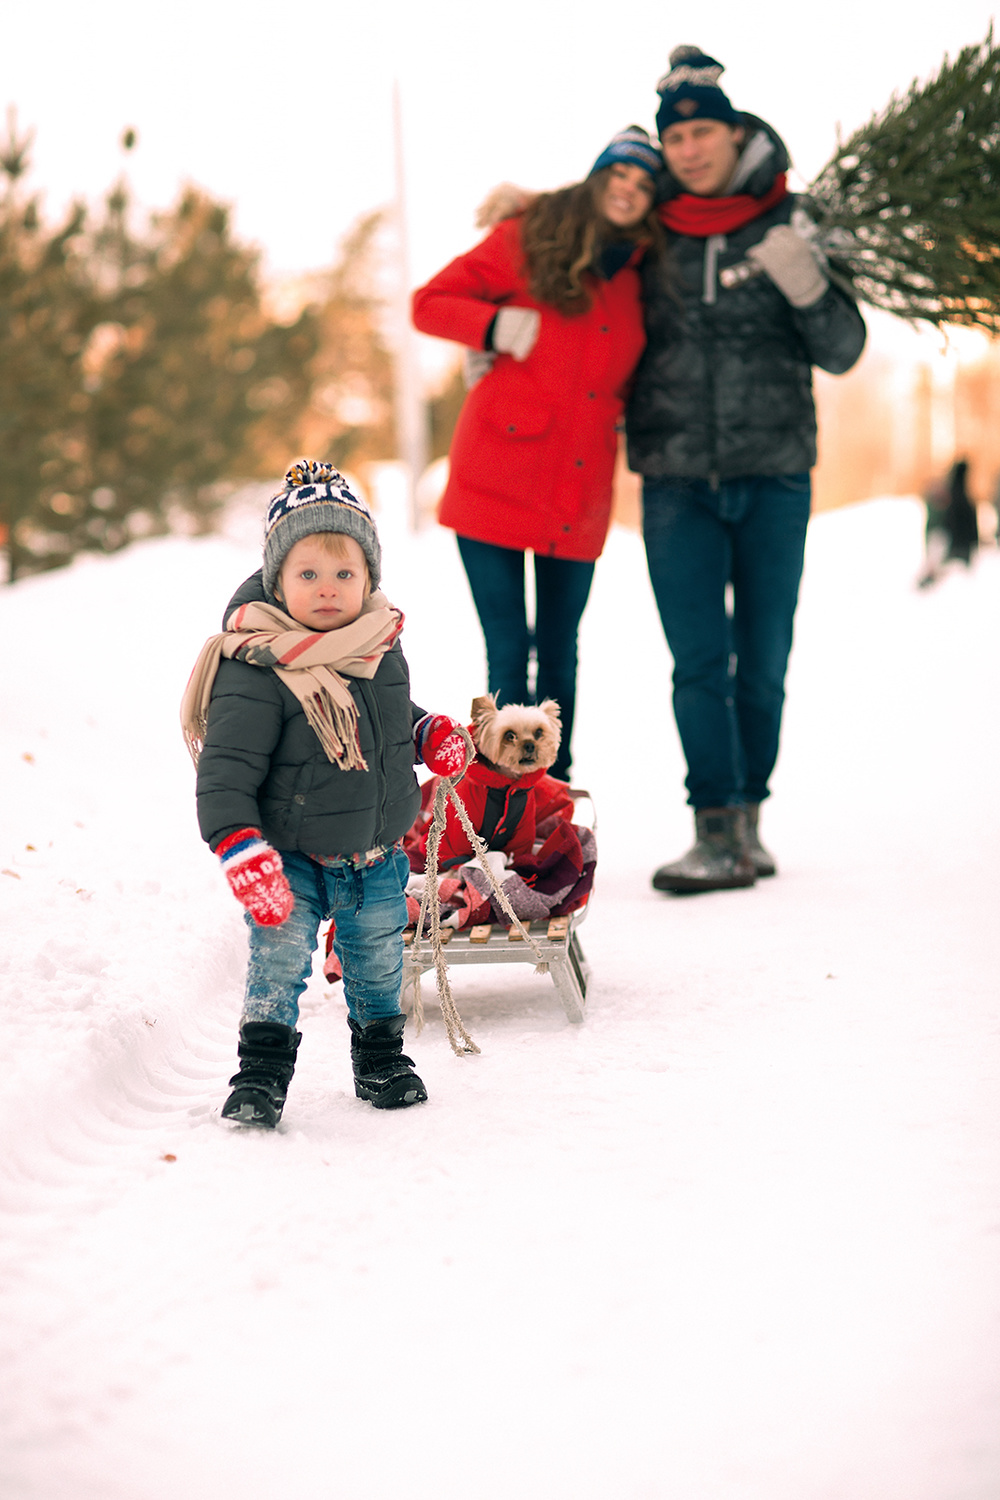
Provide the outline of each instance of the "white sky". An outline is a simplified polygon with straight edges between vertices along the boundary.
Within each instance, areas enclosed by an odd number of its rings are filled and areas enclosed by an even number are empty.
[[[934,73],[943,56],[984,38],[994,8],[989,0],[953,0],[948,6],[920,7],[897,0],[849,0],[821,12],[787,0],[719,0],[692,15],[654,0],[567,4],[551,0],[509,0],[503,7],[469,0],[386,0],[382,4],[303,0],[268,6],[257,0],[175,0],[169,7],[140,0],[19,0],[5,8],[0,53],[0,108],[16,105],[20,127],[35,130],[33,183],[54,215],[76,194],[97,200],[124,167],[142,205],[162,208],[191,179],[232,205],[237,232],[261,246],[269,273],[297,273],[330,264],[340,237],[359,214],[386,203],[393,193],[392,82],[398,76],[402,93],[408,185],[412,279],[417,285],[477,238],[472,214],[488,188],[503,179],[542,189],[583,177],[613,131],[632,121],[653,128],[657,81],[678,42],[696,42],[727,65],[723,82],[735,104],[769,119],[787,140],[802,179],[812,178],[834,150],[838,123],[846,134],[913,79]],[[420,338],[422,362],[430,369],[449,359],[446,344]],[[117,143],[126,124],[139,130],[139,147],[125,162]],[[889,342],[912,344],[913,334],[895,319],[882,319]]]

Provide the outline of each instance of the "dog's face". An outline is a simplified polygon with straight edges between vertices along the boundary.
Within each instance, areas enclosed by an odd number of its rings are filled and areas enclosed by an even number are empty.
[[[538,706],[508,705],[497,709],[494,695],[472,700],[472,737],[479,751],[507,776],[515,779],[540,768],[547,769],[556,761],[561,739],[561,725],[559,705],[550,698]]]

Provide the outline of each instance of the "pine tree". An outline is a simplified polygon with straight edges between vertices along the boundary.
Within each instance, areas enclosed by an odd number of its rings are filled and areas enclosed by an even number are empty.
[[[861,296],[878,307],[936,324],[959,323],[1000,331],[1000,54],[991,29],[982,43],[965,48],[926,84],[914,83],[839,147],[810,189],[821,216],[821,241],[831,256],[847,267]]]
[[[315,314],[307,308],[286,325],[266,313],[257,253],[234,239],[227,208],[193,187],[185,190],[176,206],[133,228],[134,213],[124,181],[112,188],[94,225],[78,204],[62,227],[51,233],[42,224],[37,202],[22,191],[30,145],[11,119],[0,162],[5,185],[0,202],[0,543],[8,553],[8,580],[68,561],[81,549],[114,551],[136,536],[166,531],[181,510],[201,529],[208,528],[224,483],[273,473],[279,440],[282,465],[309,399],[318,337]]]
[[[91,347],[98,350],[88,422],[94,484],[104,498],[104,514],[109,532],[140,511],[146,518],[146,529],[164,530],[171,511],[178,507],[206,528],[218,504],[217,481],[260,473],[260,451],[271,429],[294,427],[310,395],[309,364],[316,347],[314,318],[305,310],[290,327],[276,325],[263,313],[257,254],[232,238],[228,210],[195,188],[187,188],[172,211],[156,215],[140,242],[128,232],[128,197],[120,187],[108,199],[105,218],[96,237],[96,262],[107,290],[104,299],[106,321],[92,334]]]
[[[24,196],[21,183],[27,171],[31,136],[19,135],[13,111],[8,114],[8,135],[0,154],[3,189],[0,198],[0,544],[6,550],[11,581],[32,565],[39,552],[63,561],[71,554],[71,544],[64,538],[65,525],[86,475],[86,445],[82,427],[82,359],[88,328],[88,297],[73,256],[73,247],[83,232],[84,210],[74,205],[63,225],[50,233],[42,224],[37,199]]]

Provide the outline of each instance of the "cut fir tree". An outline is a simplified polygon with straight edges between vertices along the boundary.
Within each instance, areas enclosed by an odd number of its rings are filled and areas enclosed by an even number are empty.
[[[965,48],[926,83],[915,83],[843,143],[809,189],[819,218],[818,244],[853,277],[855,291],[874,306],[937,325],[958,323],[1000,332],[1000,54],[991,29],[982,43]]]

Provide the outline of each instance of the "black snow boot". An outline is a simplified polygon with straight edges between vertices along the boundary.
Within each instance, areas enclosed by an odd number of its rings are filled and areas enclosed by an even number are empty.
[[[752,886],[758,876],[748,847],[745,811],[743,807],[702,808],[696,811],[696,843],[682,858],[657,870],[652,879],[653,888],[661,891],[684,894]]]
[[[758,878],[774,876],[776,872],[776,863],[773,856],[760,842],[758,828],[760,804],[747,803],[745,807],[747,830],[747,847]]]
[[[348,1017],[351,1034],[351,1052],[357,1097],[368,1100],[378,1109],[400,1108],[426,1101],[427,1093],[423,1083],[413,1070],[413,1060],[402,1053],[405,1015],[399,1015],[372,1021],[365,1027]]]
[[[241,1026],[238,1052],[240,1071],[229,1080],[234,1090],[223,1107],[222,1116],[237,1123],[274,1128],[280,1119],[289,1083],[294,1071],[297,1050],[302,1035],[289,1026],[274,1022],[246,1022]]]

